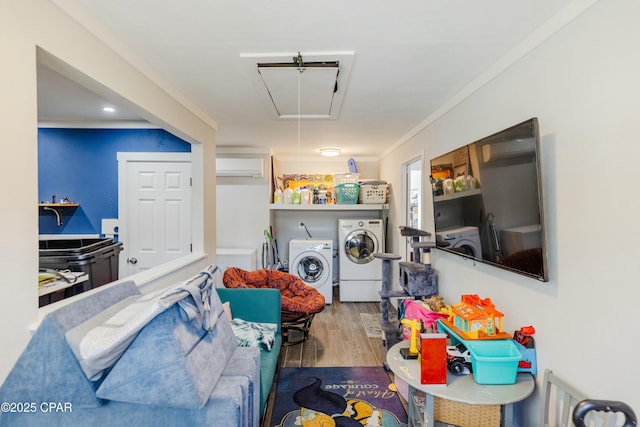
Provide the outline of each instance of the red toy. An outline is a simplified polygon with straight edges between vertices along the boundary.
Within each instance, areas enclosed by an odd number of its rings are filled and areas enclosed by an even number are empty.
[[[537,374],[537,357],[533,335],[535,334],[535,328],[532,326],[524,326],[514,332],[513,340],[514,340],[522,356],[522,357],[518,364],[518,372],[529,372],[535,375]]]
[[[447,334],[443,333],[426,333],[420,335],[420,353],[421,375],[420,380],[421,384],[447,384],[447,354],[446,350],[447,346]]]

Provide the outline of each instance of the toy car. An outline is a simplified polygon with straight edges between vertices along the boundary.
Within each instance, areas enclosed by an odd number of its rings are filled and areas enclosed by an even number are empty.
[[[463,344],[459,343],[460,344],[447,346],[447,366],[450,372],[455,375],[463,375],[472,373],[472,367],[471,358],[468,350]]]

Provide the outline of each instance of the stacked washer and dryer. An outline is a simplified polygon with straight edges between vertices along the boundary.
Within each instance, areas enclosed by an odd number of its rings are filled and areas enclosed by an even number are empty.
[[[384,252],[384,221],[380,219],[338,219],[338,243],[339,297],[341,302],[371,302],[380,301],[380,292],[382,284],[382,263],[380,259],[373,257],[375,253]],[[324,296],[327,304],[332,304],[333,288],[333,263],[334,243],[332,239],[308,238],[310,239],[293,239],[289,241],[289,272],[301,278],[306,284],[315,288]]]
[[[324,296],[326,304],[332,304],[333,286],[333,239],[293,239],[289,241],[289,273],[293,274],[299,277],[308,285],[316,289]]]
[[[374,257],[374,253],[381,253],[385,252],[384,243],[384,221],[380,219],[339,219],[338,224],[339,266],[339,294],[341,302],[355,302],[380,301],[380,292],[382,284],[382,263],[380,259]]]
[[[373,254],[385,252],[385,236],[384,221],[380,219],[338,219],[338,242],[339,296],[341,302],[371,302],[380,301],[380,292],[382,285],[382,262]],[[333,261],[334,245],[332,239],[311,239],[293,239],[289,241],[289,272],[301,278],[306,284],[315,288],[324,296],[327,304],[332,304],[333,288]],[[436,235],[437,241],[449,243],[448,249],[464,253],[472,258],[482,259],[482,249],[478,227],[464,226],[437,231]]]

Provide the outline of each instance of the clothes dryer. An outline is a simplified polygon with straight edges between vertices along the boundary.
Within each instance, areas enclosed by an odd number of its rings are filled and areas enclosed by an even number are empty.
[[[332,304],[333,282],[333,239],[292,239],[289,243],[289,273],[293,274],[299,277],[308,285],[319,291],[324,297],[327,304]]]
[[[340,219],[338,226],[339,258],[339,293],[341,301],[379,301],[382,279],[382,263],[380,259],[374,257],[374,253],[384,253],[384,221],[380,219]]]
[[[482,250],[480,237],[478,228],[471,226],[463,226],[441,230],[436,232],[436,240],[439,241],[449,243],[449,246],[445,247],[447,249],[465,254],[473,258],[482,259]]]

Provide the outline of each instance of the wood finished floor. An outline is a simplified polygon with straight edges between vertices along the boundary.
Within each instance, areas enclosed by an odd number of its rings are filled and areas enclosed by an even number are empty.
[[[380,314],[380,302],[340,302],[336,291],[332,304],[328,304],[323,311],[317,314],[312,322],[308,341],[295,345],[282,347],[281,367],[325,367],[348,366],[382,366],[386,358],[386,351],[381,338],[368,338],[360,318],[360,313]]]
[[[360,317],[360,313],[380,314],[380,302],[340,302],[337,290],[334,286],[333,303],[327,305],[324,310],[316,315],[312,322],[308,341],[300,344],[282,347],[280,358],[280,367],[329,367],[352,366],[382,366],[386,360],[386,351],[382,338],[368,338]],[[270,427],[271,410],[275,396],[276,385],[274,383],[261,427]],[[293,339],[300,336],[294,334]]]

